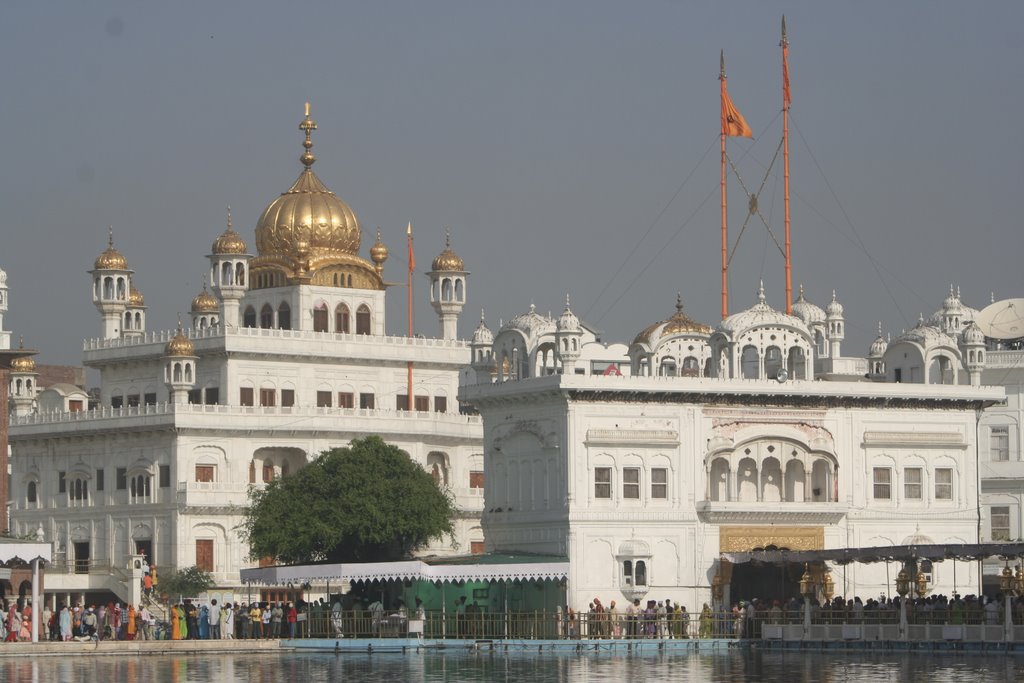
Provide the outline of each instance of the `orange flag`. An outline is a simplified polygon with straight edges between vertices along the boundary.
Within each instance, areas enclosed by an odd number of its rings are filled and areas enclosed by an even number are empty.
[[[408,267],[410,273],[414,272],[416,267],[414,254],[411,227],[411,222],[410,222],[407,229],[408,245]]]
[[[728,94],[723,80],[722,89],[721,116],[722,122],[722,134],[727,136],[740,137],[753,137],[752,131],[743,117],[734,106]]]

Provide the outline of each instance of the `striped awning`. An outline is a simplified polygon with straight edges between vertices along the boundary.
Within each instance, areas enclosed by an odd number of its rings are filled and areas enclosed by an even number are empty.
[[[569,562],[534,562],[491,564],[428,564],[418,560],[378,563],[348,563],[313,565],[276,566],[241,570],[241,582],[277,586],[318,582],[354,582],[398,580],[424,580],[434,582],[544,580],[559,580],[568,578]]]

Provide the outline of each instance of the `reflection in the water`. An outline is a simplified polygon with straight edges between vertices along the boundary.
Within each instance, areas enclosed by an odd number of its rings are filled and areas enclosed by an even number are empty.
[[[614,682],[640,679],[647,683],[763,681],[769,683],[829,683],[885,680],[927,683],[1024,680],[1024,657],[989,654],[875,654],[737,651],[691,654],[667,654],[652,650],[629,654],[598,652],[554,654],[525,649],[517,652],[487,651],[453,651],[425,654],[342,654],[296,653],[202,656],[192,655],[0,658],[0,681],[82,683],[113,681],[125,683],[218,683],[234,681],[250,683],[304,682],[317,680],[372,681],[424,681],[435,683],[530,680],[541,683]]]

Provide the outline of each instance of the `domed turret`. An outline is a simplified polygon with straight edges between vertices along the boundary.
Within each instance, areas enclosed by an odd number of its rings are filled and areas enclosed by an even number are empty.
[[[3,269],[0,269],[0,349],[10,349],[10,332],[4,329],[4,325],[3,318],[8,309],[8,297],[7,274]]]
[[[240,234],[233,230],[230,214],[230,207],[228,207],[228,217],[227,226],[224,232],[217,237],[212,244],[211,251],[213,255],[221,255],[225,256],[234,255],[243,255],[247,253],[247,244],[242,238]]]
[[[829,318],[841,318],[844,312],[844,308],[841,303],[838,302],[835,290],[833,290],[832,300],[826,307],[826,316]]]
[[[215,297],[214,302],[218,307],[218,322],[233,327],[238,326],[240,301],[245,294],[249,277],[249,263],[252,257],[247,253],[247,246],[232,226],[231,210],[230,205],[227,209],[227,228],[212,244],[212,253],[207,257],[210,261],[210,284],[219,301]],[[211,310],[207,315],[213,315]]]
[[[305,117],[298,128],[305,134],[304,153],[299,157],[304,169],[294,184],[266,207],[258,221],[256,229],[256,244],[258,255],[251,264],[254,288],[275,287],[290,283],[309,283],[326,286],[341,286],[380,290],[385,286],[372,264],[358,255],[363,234],[355,212],[322,182],[311,169],[317,158],[312,153],[311,132],[317,129],[317,124],[310,116],[307,102]]]
[[[129,287],[129,294],[126,309],[123,316],[122,331],[122,335],[127,338],[138,338],[143,336],[145,332],[145,314],[146,308],[144,298],[133,282]]]
[[[797,299],[792,305],[792,311],[793,315],[801,319],[809,326],[816,324],[824,324],[826,317],[826,313],[823,309],[807,300],[805,297],[803,284],[799,285],[799,294]]]
[[[164,381],[168,388],[172,403],[180,405],[187,403],[189,391],[194,387],[196,375],[196,363],[198,359],[194,352],[193,344],[184,333],[179,318],[179,322],[176,334],[165,346],[164,367]]]
[[[178,326],[177,332],[173,338],[165,345],[165,355],[169,357],[185,357],[194,355],[194,346],[190,339],[185,335],[180,325]]]
[[[872,343],[870,347],[868,359],[869,369],[869,378],[876,380],[884,380],[885,376],[885,371],[884,356],[889,344],[882,333],[881,321],[878,325],[878,335]]]
[[[21,416],[31,414],[35,407],[35,400],[38,390],[36,363],[30,355],[22,355],[11,360],[10,367],[8,394],[10,402],[9,406],[13,414]],[[18,350],[24,351],[23,340],[20,340]],[[35,353],[28,350],[28,354]]]
[[[451,232],[446,228],[446,236],[445,249],[433,260],[431,271],[427,274],[431,282],[430,296],[431,304],[440,318],[442,339],[453,339],[457,338],[457,327],[458,317],[466,301],[466,278],[468,274],[465,270],[463,260],[455,254],[451,247]]]
[[[833,359],[841,357],[841,343],[845,336],[845,324],[843,316],[844,309],[842,305],[838,302],[835,290],[833,290],[833,294],[831,302],[826,307],[826,315],[827,333],[830,349],[830,354]]]
[[[114,339],[122,337],[125,312],[129,305],[129,294],[132,271],[129,267],[126,259],[114,246],[111,226],[108,235],[108,248],[94,261],[94,269],[89,272],[93,279],[93,303],[101,313],[104,339]]]
[[[219,320],[218,316],[220,312],[220,302],[212,295],[207,290],[204,279],[203,290],[192,300],[190,312],[192,317],[193,329],[203,329],[217,325]]]
[[[94,260],[94,270],[129,270],[127,259],[114,247],[111,227],[108,242],[108,247]]]
[[[975,322],[971,321],[963,331],[960,342],[961,354],[972,386],[981,386],[981,374],[985,366],[986,339],[984,334]]]
[[[562,364],[562,371],[566,374],[572,374],[575,370],[575,365],[581,353],[582,339],[582,328],[579,318],[571,311],[569,294],[567,292],[565,308],[556,323],[556,342],[559,358]]]
[[[494,335],[485,322],[484,312],[482,309],[480,321],[472,336],[471,345],[472,360],[471,364],[475,373],[477,383],[487,383],[491,381],[495,368],[492,345],[494,341]]]
[[[455,272],[464,271],[464,261],[451,249],[450,242],[450,234],[446,236],[446,244],[445,249],[432,261],[432,270],[437,271],[450,271]]]

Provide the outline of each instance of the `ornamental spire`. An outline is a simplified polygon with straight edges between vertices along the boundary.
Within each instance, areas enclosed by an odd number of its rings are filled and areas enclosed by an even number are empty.
[[[305,116],[303,120],[299,125],[299,129],[304,132],[305,138],[303,145],[306,151],[300,156],[300,160],[307,169],[310,169],[316,159],[311,150],[313,146],[311,139],[311,132],[317,129],[317,123],[311,118],[310,111],[310,102],[305,102]]]

